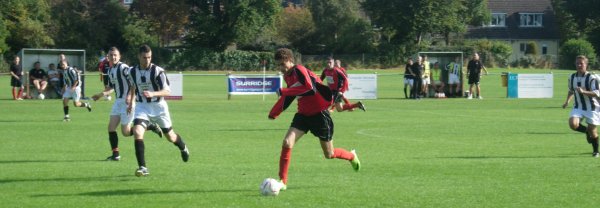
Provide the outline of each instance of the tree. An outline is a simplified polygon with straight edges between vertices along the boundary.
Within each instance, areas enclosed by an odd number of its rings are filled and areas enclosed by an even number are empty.
[[[219,0],[203,1],[187,0],[190,8],[189,24],[187,28],[188,32],[185,39],[187,47],[203,47],[221,51],[232,45],[251,45],[260,35],[262,31],[269,30],[273,27],[277,16],[281,9],[280,4],[281,2],[277,0]]]
[[[49,6],[44,0],[4,0],[3,5],[0,9],[0,14],[2,14],[2,24],[9,34],[4,36],[6,45],[10,46],[10,49],[15,53],[22,48],[26,48],[33,47],[33,48],[46,47],[54,45],[54,41],[48,34],[45,27],[51,17],[49,16],[50,10]],[[0,27],[0,39],[2,39],[2,30]],[[0,47],[3,45],[1,42]]]
[[[299,49],[301,52],[310,51],[311,49],[310,45],[315,45],[310,42],[310,38],[316,30],[314,20],[313,22],[311,11],[303,7],[289,6],[284,8],[283,12],[279,14],[276,22],[277,36],[281,41],[291,45],[295,48]]]
[[[596,51],[600,50],[600,13],[597,12],[600,10],[600,0],[577,1],[557,0],[552,0],[552,4],[555,10],[561,33],[561,38],[563,42],[572,39],[585,39],[591,42]]]
[[[189,7],[186,0],[135,0],[130,9],[138,14],[141,19],[144,19],[151,23],[151,31],[158,35],[160,40],[159,45],[164,47],[169,45],[172,41],[181,39],[182,36],[185,30],[185,26],[188,22],[189,11]]]

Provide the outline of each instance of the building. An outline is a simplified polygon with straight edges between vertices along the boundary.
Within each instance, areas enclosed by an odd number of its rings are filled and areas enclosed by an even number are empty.
[[[532,41],[536,43],[539,50],[537,53],[548,59],[555,65],[558,61],[559,41],[560,36],[558,26],[552,5],[550,0],[488,0],[488,8],[491,13],[492,19],[490,23],[479,27],[470,27],[467,32],[464,38],[473,39],[484,39],[504,41],[512,45],[513,53],[509,60],[511,63],[524,57],[527,49],[527,43]]]

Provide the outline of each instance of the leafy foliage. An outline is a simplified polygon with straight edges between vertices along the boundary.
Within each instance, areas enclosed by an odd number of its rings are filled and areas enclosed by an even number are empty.
[[[589,65],[592,66],[596,64],[596,54],[594,49],[591,43],[585,40],[579,39],[571,39],[566,41],[561,48],[560,53],[560,63],[562,68],[567,68],[569,69],[574,68],[574,61],[576,56],[581,55],[585,55],[589,60]]]

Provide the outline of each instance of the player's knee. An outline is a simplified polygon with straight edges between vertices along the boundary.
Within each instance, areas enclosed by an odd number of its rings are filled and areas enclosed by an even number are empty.
[[[333,159],[334,153],[330,151],[324,151],[324,155],[326,159]]]
[[[288,140],[286,139],[284,139],[283,142],[282,147],[285,148],[289,148],[289,149],[293,148],[293,146],[294,144]]]

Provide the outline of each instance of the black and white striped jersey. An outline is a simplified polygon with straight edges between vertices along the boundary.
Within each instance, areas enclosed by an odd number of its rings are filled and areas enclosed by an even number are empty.
[[[449,74],[454,74],[458,76],[460,76],[461,68],[460,64],[459,64],[455,62],[452,62],[447,65],[447,69]]]
[[[81,87],[81,76],[79,72],[79,71],[74,68],[69,66],[68,68],[63,71],[63,74],[64,86],[72,88],[73,87]]]
[[[164,69],[154,64],[150,64],[150,67],[146,69],[140,69],[139,65],[132,67],[130,71],[129,78],[130,85],[135,87],[136,102],[145,103],[159,102],[164,100],[164,97],[159,97],[147,98],[143,96],[143,91],[157,92],[165,89],[170,91],[169,82]]]
[[[570,76],[568,86],[569,90],[574,94],[574,102],[573,109],[579,109],[585,111],[592,111],[599,110],[600,105],[597,98],[586,96],[582,94],[577,91],[577,87],[581,87],[584,91],[591,91],[599,95],[600,95],[599,85],[597,76],[588,72],[587,72],[582,76],[577,76],[578,73],[574,73]]]
[[[119,99],[125,98],[129,92],[129,83],[128,79],[130,67],[126,64],[120,62],[111,67],[108,71],[109,83],[110,87],[114,90],[116,98]]]

